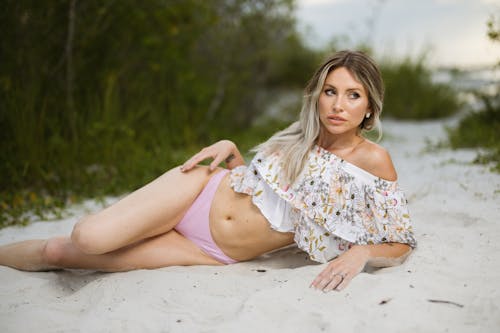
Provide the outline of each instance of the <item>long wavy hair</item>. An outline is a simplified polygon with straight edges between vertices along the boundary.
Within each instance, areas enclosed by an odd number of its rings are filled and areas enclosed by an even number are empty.
[[[368,94],[370,118],[364,118],[359,127],[359,132],[368,131],[377,128],[379,133],[379,140],[381,136],[381,130],[379,118],[382,111],[384,92],[384,87],[380,71],[374,61],[367,55],[359,51],[344,50],[335,53],[324,61],[322,65],[317,69],[305,88],[299,120],[293,123],[285,129],[276,133],[266,141],[251,150],[255,152],[262,151],[267,153],[280,152],[285,178],[289,184],[293,184],[305,165],[309,151],[313,148],[320,134],[321,127],[319,118],[318,101],[325,81],[328,74],[337,68],[344,67],[363,85]]]

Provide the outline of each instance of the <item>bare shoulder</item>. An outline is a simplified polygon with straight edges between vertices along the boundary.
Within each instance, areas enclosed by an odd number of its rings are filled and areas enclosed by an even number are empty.
[[[356,161],[356,165],[361,168],[376,176],[386,180],[393,181],[397,180],[397,174],[390,155],[386,149],[375,143],[366,139],[362,144],[358,145],[355,150],[353,156]]]

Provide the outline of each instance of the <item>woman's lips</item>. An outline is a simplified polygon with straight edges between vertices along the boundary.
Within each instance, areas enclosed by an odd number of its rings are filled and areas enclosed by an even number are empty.
[[[342,123],[346,121],[346,119],[339,116],[329,116],[327,117],[330,122],[335,124],[339,124]]]

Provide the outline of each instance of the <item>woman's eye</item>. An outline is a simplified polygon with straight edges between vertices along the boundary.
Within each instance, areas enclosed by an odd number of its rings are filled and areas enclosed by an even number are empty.
[[[335,91],[332,89],[326,89],[325,92],[326,95],[331,96],[335,94]]]
[[[350,98],[355,99],[359,98],[360,96],[358,93],[354,92],[349,94]]]

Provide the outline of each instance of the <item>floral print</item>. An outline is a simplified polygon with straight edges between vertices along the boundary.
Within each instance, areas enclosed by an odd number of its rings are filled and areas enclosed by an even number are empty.
[[[396,242],[405,243],[414,248],[416,243],[408,211],[406,198],[396,182],[381,179],[318,146],[314,146],[310,152],[305,166],[299,176],[293,184],[286,184],[282,177],[282,170],[279,153],[266,155],[262,152],[257,153],[249,166],[241,166],[231,170],[231,186],[236,192],[245,193],[252,196],[253,202],[270,222],[271,227],[279,231],[293,231],[295,235],[294,239],[298,246],[309,254],[311,259],[320,262],[327,262],[350,248],[353,244],[377,244],[387,242]],[[285,211],[276,214],[276,206]]]

